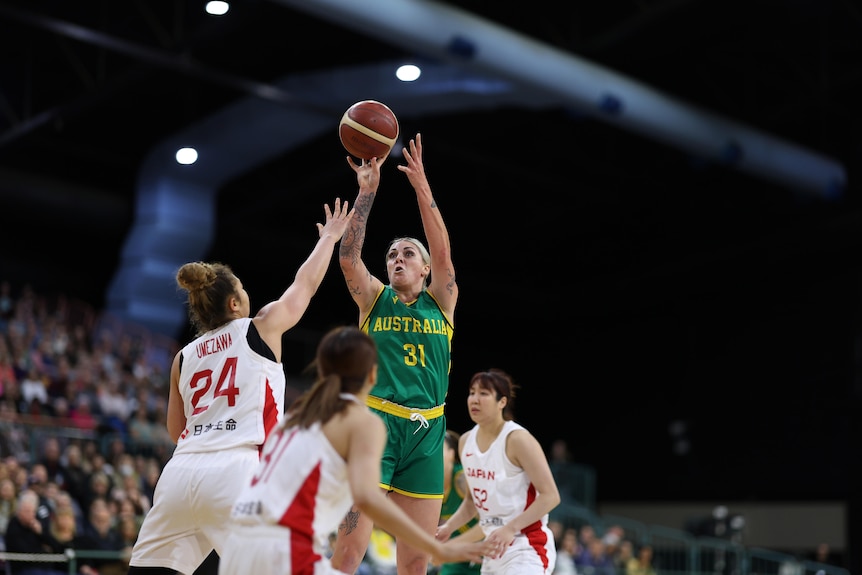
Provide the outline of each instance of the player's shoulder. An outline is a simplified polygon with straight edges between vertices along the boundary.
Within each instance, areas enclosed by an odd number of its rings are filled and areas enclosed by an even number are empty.
[[[539,442],[532,433],[522,425],[512,422],[512,424],[507,426],[506,433],[506,439],[507,445],[520,447],[533,448]]]
[[[365,406],[360,404],[349,406],[345,415],[351,422],[351,427],[360,433],[365,429],[376,431],[382,430],[385,434],[385,427],[382,419]]]

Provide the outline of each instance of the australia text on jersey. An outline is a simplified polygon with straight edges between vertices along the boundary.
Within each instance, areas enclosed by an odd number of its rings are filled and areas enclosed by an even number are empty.
[[[391,331],[417,333],[449,335],[449,327],[444,319],[437,319],[431,318],[419,319],[408,316],[392,316],[377,318],[372,327],[373,332]]]

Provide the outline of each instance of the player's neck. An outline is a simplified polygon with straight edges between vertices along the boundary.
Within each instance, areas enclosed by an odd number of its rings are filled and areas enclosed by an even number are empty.
[[[485,439],[490,444],[500,433],[506,421],[502,419],[497,419],[481,425],[480,424],[478,433],[479,437]]]

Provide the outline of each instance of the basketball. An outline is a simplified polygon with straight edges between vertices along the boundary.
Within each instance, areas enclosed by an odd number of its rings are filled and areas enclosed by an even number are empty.
[[[360,159],[367,160],[374,157],[385,158],[391,151],[399,136],[399,123],[396,116],[390,108],[381,102],[373,100],[364,100],[355,103],[346,110],[339,123],[339,136],[342,144],[349,154]]]

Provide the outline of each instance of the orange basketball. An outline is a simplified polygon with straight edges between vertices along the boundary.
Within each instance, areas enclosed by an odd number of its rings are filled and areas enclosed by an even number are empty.
[[[385,158],[391,151],[399,136],[399,124],[396,116],[390,108],[381,102],[373,100],[364,100],[355,103],[346,110],[339,123],[339,136],[342,144],[349,154],[357,158],[367,160],[374,157]]]

